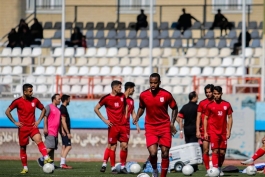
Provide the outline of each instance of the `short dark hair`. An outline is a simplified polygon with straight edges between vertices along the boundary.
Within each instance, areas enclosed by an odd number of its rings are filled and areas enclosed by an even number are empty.
[[[113,80],[111,84],[111,88],[113,88],[115,86],[122,85],[122,83],[121,82],[117,80]]]
[[[222,87],[220,86],[215,86],[214,89],[215,90],[220,93],[222,93]]]
[[[150,75],[150,79],[152,77],[157,77],[160,82],[160,75],[157,73],[153,73]]]
[[[188,98],[189,96],[189,101],[191,101],[195,96],[196,98],[196,94],[197,95],[195,91],[193,91],[189,93]]]
[[[24,84],[22,88],[23,88],[23,91],[25,91],[29,88],[33,88],[33,85],[27,83],[25,84]]]
[[[212,84],[208,84],[204,87],[204,91],[206,94],[206,89],[210,89],[212,93],[214,89],[214,85]]]
[[[57,93],[55,94],[51,97],[51,98],[52,103],[54,99],[55,101],[56,96],[59,95],[61,95]]]
[[[63,95],[62,95],[61,99],[62,103],[63,103],[70,98],[70,96],[65,94]]]
[[[126,82],[124,86],[125,86],[124,89],[125,87],[125,91],[130,88],[136,87],[134,86],[136,85],[132,82]]]

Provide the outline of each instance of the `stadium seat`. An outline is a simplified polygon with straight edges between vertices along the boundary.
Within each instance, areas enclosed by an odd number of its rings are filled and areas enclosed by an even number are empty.
[[[141,58],[135,57],[137,58],[131,58],[131,61],[130,66],[141,66],[142,61]]]
[[[142,58],[142,62],[141,62],[140,66],[149,66],[150,63],[149,58]],[[154,58],[153,61],[154,63]]]
[[[56,68],[56,72],[55,70],[56,75],[61,75],[62,73],[62,67],[60,66]],[[53,74],[54,74],[54,73],[53,72]]]
[[[12,71],[12,74],[15,75],[19,75],[23,73],[23,69],[22,66],[15,66]]]
[[[9,57],[3,57],[5,58],[0,58],[1,59],[0,62],[1,60],[1,65],[5,66],[10,65],[11,65],[12,61],[13,60]]]
[[[263,29],[263,21],[261,21],[258,27],[258,29]]]
[[[164,85],[166,86],[163,86],[163,90],[164,89],[169,92],[172,92],[172,87],[168,85]]]
[[[137,40],[135,39],[130,39],[128,46],[128,48],[133,48],[138,47],[137,42]]]
[[[99,58],[98,61],[97,66],[104,66],[108,65],[109,61],[109,58]]]
[[[191,58],[189,58],[188,61],[187,66],[197,66],[199,62],[199,59],[195,57]]]
[[[178,58],[176,63],[175,66],[186,66],[187,64],[187,58],[183,57],[179,58]]]
[[[216,47],[215,39],[209,39],[205,47],[207,48],[211,48]]]
[[[179,71],[178,67],[174,66],[172,67],[170,67],[166,75],[169,76],[177,76],[178,74],[178,69]]]
[[[30,47],[24,47],[21,54],[22,57],[27,57],[31,56],[31,53],[32,51]]]
[[[117,26],[117,30],[125,30],[126,28],[126,23],[124,22],[119,22]]]
[[[122,71],[122,75],[128,76],[126,75],[131,75],[133,71],[132,67],[128,66],[124,66],[126,67],[123,67]]]
[[[12,60],[11,65],[20,65],[22,60],[20,57],[13,57]]]
[[[145,76],[150,76],[151,72],[150,71],[150,67],[148,66],[144,68],[143,73],[142,75]]]
[[[166,48],[171,47],[171,40],[169,39],[164,39],[162,43],[161,41],[162,44],[161,45],[162,48]]]
[[[2,72],[0,72],[4,75],[11,74],[12,72],[12,67],[10,66],[5,66],[2,68]]]
[[[68,85],[63,84],[62,86],[62,90],[60,91],[64,94],[66,94],[70,93],[70,86]]]
[[[127,44],[126,39],[119,39],[116,46],[118,48],[122,48],[127,46]]]
[[[225,57],[230,56],[231,52],[232,51],[228,48],[221,48],[220,52],[219,57]]]
[[[177,39],[175,40],[174,41],[174,42],[172,46],[174,48],[182,48],[182,40]]]
[[[97,52],[96,48],[87,48],[86,52],[85,57],[94,57],[95,56]]]
[[[13,81],[13,77],[10,75],[5,75],[4,77],[3,75],[3,79],[1,83],[4,84],[11,84]],[[20,89],[22,88],[21,86]],[[10,73],[9,72],[9,74],[10,74]]]
[[[137,66],[133,69],[133,73],[132,71],[131,75],[136,76],[142,75],[144,71],[143,67]]]
[[[118,49],[114,47],[113,48],[109,48],[107,52],[106,57],[113,57],[117,55],[118,51]]]
[[[43,29],[52,29],[53,25],[52,27],[52,22],[48,22],[50,21],[46,22],[45,23],[43,27]]]
[[[162,52],[160,48],[156,47],[152,49],[152,56],[155,57],[161,57]]]
[[[60,57],[61,56],[63,51],[62,52],[62,48],[58,47],[59,48],[55,48],[54,53],[53,51],[52,57]]]
[[[92,66],[89,71],[88,75],[98,75],[100,72],[100,68],[97,66]]]
[[[208,30],[204,37],[202,38],[206,39],[210,39],[215,38],[214,31],[212,30]]]
[[[169,38],[169,34],[168,30],[162,30],[158,36],[157,38],[160,39],[164,39]]]
[[[45,68],[42,66],[38,66],[35,68],[35,72],[32,74],[37,75],[41,75],[45,74]]]
[[[49,37],[49,39],[44,39],[44,40],[41,46],[43,48],[50,48],[52,45],[52,41]],[[32,51],[32,53],[33,53],[33,52]]]
[[[261,47],[260,40],[261,39],[253,39],[250,47],[254,48],[258,48]]]
[[[22,60],[22,61],[21,65],[24,66],[28,66],[32,64],[32,58],[28,57],[24,57]]]
[[[181,77],[181,83],[180,81],[181,85],[189,86],[187,85],[192,85],[192,77],[187,76],[185,77]]]
[[[192,38],[192,34],[191,30],[185,30],[182,38],[187,39],[191,39]]]
[[[210,60],[210,66],[220,66],[222,62],[221,58],[217,57],[216,57]]]
[[[133,48],[129,50],[131,51],[130,52],[128,56],[129,57],[135,57],[139,56],[140,52],[140,49],[138,48]]]
[[[83,22],[75,22],[75,27],[78,27],[80,29],[84,29],[84,25]]]
[[[43,85],[38,85],[36,91],[36,93],[43,94],[45,94],[48,90],[47,85],[41,84]]]
[[[236,70],[236,71],[235,75],[238,76],[242,76],[243,74],[243,68],[242,67],[238,67]],[[246,73],[246,72],[245,71],[245,73]]]
[[[81,90],[81,86],[79,85],[73,85],[71,88],[70,93],[73,94],[80,94]]]
[[[145,39],[148,38],[147,30],[140,30],[139,34],[138,34],[137,38],[141,39]]]
[[[45,84],[45,83],[47,84],[48,83],[49,83],[47,79],[46,79],[46,77],[41,75],[41,76],[36,77],[36,84]],[[31,82],[31,83],[35,83],[33,82]],[[46,80],[47,80],[47,83],[46,82]],[[29,82],[29,83],[30,83],[30,82]]]
[[[98,39],[104,39],[104,31],[102,30],[98,30],[96,33],[95,38]]]
[[[149,39],[143,39],[140,41],[139,48],[141,48],[149,47]],[[158,47],[159,45],[158,46],[156,45],[157,46],[154,45],[155,41],[154,39],[153,43],[153,47]]]
[[[254,52],[252,48],[248,47],[246,47],[245,50],[245,57],[252,57]]]
[[[41,56],[42,52],[41,48],[39,47],[34,47],[31,54],[31,57],[36,57]]]
[[[119,58],[110,58],[109,63],[108,65],[111,66],[118,66],[120,61],[119,62]]]
[[[207,67],[204,67],[201,75],[204,76],[209,76],[213,75],[213,68],[211,67],[205,66]]]
[[[44,57],[44,62],[41,64],[44,66],[48,66],[53,65],[54,61],[54,58],[52,57],[46,57],[45,59]]]
[[[83,85],[80,93],[83,94],[88,94],[89,92],[89,90],[88,85]]]
[[[208,52],[208,49],[206,48],[199,48],[197,52],[196,58],[197,57],[203,57],[207,56]]]
[[[227,36],[228,39],[237,39],[237,35],[236,30],[233,30],[229,31],[229,32]]]
[[[260,39],[259,31],[257,30],[253,30],[250,34],[252,39]]]
[[[141,77],[136,77],[134,83],[137,85],[142,85],[146,84],[145,79],[145,77],[139,76]]]
[[[105,28],[107,30],[111,30],[115,29],[115,23],[113,22],[108,22]],[[97,26],[96,25],[96,27],[97,27]]]
[[[115,39],[116,37],[116,30],[112,30],[114,29],[110,30],[109,30],[107,35],[106,38],[109,39]]]
[[[71,85],[79,84],[80,82],[80,78],[75,76],[74,77],[70,77],[69,82],[70,86]]]
[[[12,51],[12,49],[11,48],[5,47],[5,49],[4,47],[0,56],[3,57],[7,57],[11,55]]]
[[[140,51],[139,57],[145,57],[149,56],[149,48],[142,48]]]
[[[230,57],[225,57],[224,59],[223,57],[222,64],[220,65],[225,66],[231,66],[233,63],[233,59]]]
[[[12,50],[11,55],[9,56],[15,57],[20,56],[22,52],[22,51],[21,47],[14,47]]]
[[[95,85],[93,89],[93,94],[102,94],[103,92],[103,86],[101,85]]]
[[[181,82],[181,77],[175,77],[177,76],[173,77],[172,77],[170,81],[170,84],[173,85],[179,85]]]
[[[126,38],[126,35],[125,30],[120,30],[116,33],[118,34],[114,37],[117,39],[122,39]]]
[[[134,30],[130,30],[127,37],[129,39],[135,39],[137,36],[137,32]]]
[[[171,78],[167,77],[162,77],[161,80],[162,80],[162,84],[165,85],[171,85]],[[173,78],[172,77],[172,79],[173,79]]]
[[[83,47],[77,47],[76,50],[75,55],[73,56],[77,57],[81,57],[85,55],[85,48]]]
[[[34,76],[30,75],[28,75],[27,77],[26,75],[25,82],[26,83],[35,83],[36,79]]]
[[[199,48],[205,47],[205,39],[200,39],[198,40],[197,40],[196,44],[192,47]]]
[[[57,30],[57,32],[56,30],[52,38],[55,39],[61,39],[61,33],[62,35],[61,30]]]
[[[130,65],[130,58],[126,57],[123,58],[122,57],[119,65],[122,66],[126,66]]]
[[[100,39],[96,42],[98,43],[94,46],[98,48],[102,47],[106,47],[106,39]]]
[[[78,67],[74,66],[70,66],[67,73],[65,74],[68,75],[77,75],[78,73]]]
[[[229,67],[226,68],[225,71],[224,75],[227,76],[233,76],[235,74],[236,70],[234,67],[229,66]]]
[[[174,94],[179,94],[183,93],[183,87],[181,86],[174,86],[172,92]]]
[[[159,28],[157,29],[164,30],[168,30],[169,29],[169,25],[168,22],[161,22]]]
[[[181,37],[181,32],[178,30],[174,30],[171,36],[170,37],[170,38],[175,39],[180,39]]]
[[[123,57],[127,56],[129,52],[128,48],[124,47],[122,48],[121,48],[118,50],[117,57]]]
[[[224,74],[225,72],[223,71],[225,71],[223,67],[217,67],[214,69],[213,76],[219,76]]]
[[[234,44],[238,42],[237,39],[233,39],[231,40],[230,41],[229,48],[232,49],[233,49],[234,45]]]
[[[90,30],[94,29],[94,22],[87,22],[85,28],[85,29]],[[104,24],[103,23],[103,25],[104,25]]]
[[[73,47],[67,47],[66,49],[65,47],[64,56],[67,57],[73,57],[75,52],[75,51]]]
[[[185,67],[180,67],[179,74],[177,75],[181,76],[185,76],[190,74],[190,69],[191,68],[187,67],[183,66]]]
[[[201,74],[201,68],[196,66],[195,66],[191,68],[190,73],[191,76],[197,76]]]
[[[90,79],[89,77],[81,77],[80,82],[81,85],[87,85],[87,87]],[[94,83],[92,84],[97,84],[94,80],[98,77],[94,77],[93,80],[90,80]],[[101,81],[100,77],[97,78],[99,79],[98,83],[102,82]]]
[[[248,24],[248,29],[257,29],[258,26],[256,21],[250,21]]]
[[[118,66],[114,66],[111,70],[110,75],[114,76],[119,75],[122,73],[122,68]]]
[[[171,57],[172,55],[172,48],[164,48],[163,54],[162,57],[167,58],[167,57]]]
[[[54,75],[55,71],[56,73],[56,68],[53,66],[48,66],[45,71],[45,74],[48,75]]]
[[[210,59],[208,58],[201,58],[200,60],[199,58],[198,66],[205,67],[203,66],[208,66],[210,62]]]
[[[117,46],[117,42],[116,39],[109,39],[106,45],[107,49],[108,48],[116,47]]]
[[[89,40],[93,40],[94,38],[94,31],[92,30],[87,30],[86,34],[86,38]]]
[[[191,29],[201,29],[201,25],[202,25],[199,21],[195,21],[195,22],[191,27]]]
[[[89,72],[89,68],[86,66],[81,66],[79,69],[78,75],[87,75]]]
[[[217,48],[222,49],[226,47],[227,47],[226,39],[220,39],[218,43]]]
[[[189,57],[187,58],[193,57],[197,55],[197,49],[195,48],[188,48],[187,53],[186,51],[185,57]]]
[[[234,59],[233,66],[239,67],[237,66],[242,66],[243,64],[243,59],[241,57],[237,57]]]
[[[255,48],[255,51],[253,57],[261,57],[263,53],[263,52],[262,48]]]
[[[218,56],[219,52],[218,48],[210,48],[208,52],[207,58],[208,57],[214,57]]]

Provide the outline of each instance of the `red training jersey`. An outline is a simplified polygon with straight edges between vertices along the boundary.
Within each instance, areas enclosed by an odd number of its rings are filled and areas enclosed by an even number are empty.
[[[201,117],[200,132],[203,133],[204,133],[204,128],[203,124],[205,115],[206,108],[209,103],[213,101],[211,100],[210,100],[206,98],[207,99],[205,99],[201,101],[200,102],[198,106],[197,112],[200,112],[201,113]]]
[[[146,107],[145,126],[166,126],[170,126],[170,118],[168,114],[168,105],[171,109],[176,108],[177,104],[171,93],[161,88],[159,88],[159,92],[155,95],[154,96],[150,90],[150,89],[143,91],[140,95],[140,100],[139,107],[145,109]]]
[[[208,116],[208,128],[207,132],[209,133],[220,134],[226,134],[227,132],[227,116],[232,114],[233,111],[231,106],[229,102],[223,100],[219,103],[215,103],[217,102],[213,101],[207,105],[206,112],[205,110],[205,115]]]
[[[134,100],[130,97],[129,96],[126,100],[127,106],[128,106],[127,119],[126,126],[130,127],[130,117],[134,109]]]
[[[41,110],[45,107],[43,105],[37,98],[33,97],[29,98],[31,99],[25,99],[22,97],[20,97],[16,99],[10,104],[9,108],[12,110],[16,108],[17,108],[18,120],[25,126],[32,126],[32,124],[36,121],[35,116],[35,109],[37,108]]]
[[[108,94],[101,98],[99,102],[99,103],[102,107],[103,105],[105,106],[108,118],[112,124],[113,123],[115,125],[124,125],[126,122],[125,112],[126,108],[126,98],[124,94],[122,93],[118,93],[120,94],[114,95]]]

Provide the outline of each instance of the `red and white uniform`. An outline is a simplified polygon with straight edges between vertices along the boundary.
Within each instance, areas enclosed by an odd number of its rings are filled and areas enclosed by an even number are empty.
[[[114,125],[110,127],[109,126],[108,135],[108,140],[110,144],[114,144],[118,141],[123,142],[128,142],[129,136],[127,133],[126,127],[127,119],[125,116],[126,108],[126,98],[124,94],[122,93],[118,93],[120,94],[114,95],[108,94],[101,98],[99,102],[100,106],[105,106],[108,118],[108,120]]]
[[[18,117],[18,121],[22,123],[22,126],[20,127],[18,132],[19,136],[19,142],[20,146],[24,146],[28,144],[29,142],[29,137],[31,137],[31,138],[36,134],[40,134],[39,130],[38,128],[33,126],[34,122],[36,122],[35,115],[35,109],[37,108],[41,110],[44,108],[44,107],[40,101],[37,98],[33,97],[29,98],[31,99],[24,99],[23,97],[19,97],[12,102],[9,107],[11,111],[16,108],[17,110]]]
[[[134,100],[130,97],[129,96],[126,100],[126,101],[128,108],[126,125],[125,125],[127,129],[127,134],[130,135],[130,117],[134,109]]]
[[[226,149],[227,147],[227,137],[226,139],[227,131],[227,116],[232,114],[233,111],[231,106],[229,102],[223,100],[219,103],[215,103],[217,102],[213,101],[207,105],[206,112],[205,110],[205,115],[208,116],[207,133],[209,134],[210,138],[211,148],[214,149],[219,149],[217,148]]]
[[[201,139],[204,140],[205,140],[204,137],[204,125],[203,125],[205,114],[206,108],[209,103],[213,101],[212,100],[206,99],[205,99],[201,101],[200,102],[198,106],[197,112],[200,112],[201,114],[201,122],[200,127]]]
[[[143,109],[146,109],[145,124],[146,136],[146,141],[147,147],[157,143],[164,146],[169,147],[171,147],[171,143],[172,139],[170,127],[170,117],[168,114],[168,106],[172,109],[176,107],[178,105],[177,104],[171,93],[161,88],[159,88],[159,92],[155,95],[154,96],[150,90],[150,89],[143,91],[140,95],[140,100],[139,107]]]

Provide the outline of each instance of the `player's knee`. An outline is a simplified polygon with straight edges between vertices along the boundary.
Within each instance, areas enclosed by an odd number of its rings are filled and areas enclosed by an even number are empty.
[[[20,146],[20,149],[24,151],[26,150],[26,146]]]
[[[209,149],[203,149],[203,154],[209,154]]]
[[[150,156],[150,158],[156,158],[157,157],[157,153],[151,153]]]

